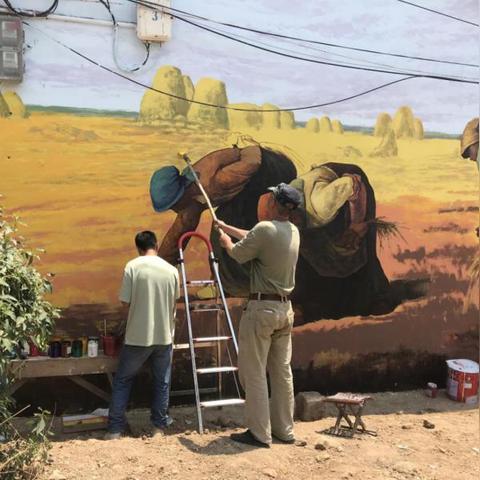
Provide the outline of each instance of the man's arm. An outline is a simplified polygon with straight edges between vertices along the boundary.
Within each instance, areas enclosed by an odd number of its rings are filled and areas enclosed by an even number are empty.
[[[166,234],[158,251],[158,255],[173,265],[177,265],[178,253],[178,241],[183,234],[187,232],[196,230],[200,220],[201,214],[205,207],[193,200],[192,203],[185,209],[179,212],[174,222]]]
[[[241,239],[242,239],[247,235],[249,231],[232,226],[227,224],[221,220],[217,220],[215,223],[216,227],[221,229],[228,235],[240,240]]]
[[[253,229],[249,231],[245,237],[235,244],[231,240],[230,236],[223,232],[220,236],[220,243],[222,247],[226,249],[229,255],[240,264],[245,263],[258,257],[261,248],[266,239],[265,235],[266,231],[264,226],[257,224]]]
[[[122,335],[125,333],[132,293],[132,278],[131,273],[127,266],[124,271],[121,288],[119,295],[119,299],[121,303],[120,316],[120,323],[117,328],[117,334]]]

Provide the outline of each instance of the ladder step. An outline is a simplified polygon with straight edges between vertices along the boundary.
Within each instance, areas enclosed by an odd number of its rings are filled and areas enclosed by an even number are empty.
[[[233,337],[229,336],[218,336],[216,337],[198,337],[193,339],[195,343],[211,342],[224,341],[229,340]]]
[[[237,398],[234,398],[230,399],[224,399],[220,400],[206,401],[200,402],[201,407],[207,408],[211,407],[215,407],[233,405],[240,405],[245,403],[244,399]]]
[[[238,368],[237,367],[229,366],[224,366],[222,367],[218,367],[200,368],[195,371],[199,374],[219,373],[228,372],[233,372],[238,370]]]
[[[185,283],[189,286],[214,285],[216,281],[212,280],[190,280],[192,281],[188,281]]]
[[[214,304],[191,304],[190,303],[189,308],[191,312],[197,312],[216,311],[223,311],[224,309],[222,305]]]

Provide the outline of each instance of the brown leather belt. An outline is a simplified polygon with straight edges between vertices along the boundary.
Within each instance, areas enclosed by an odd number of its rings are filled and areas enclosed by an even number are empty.
[[[283,296],[276,294],[275,294],[253,293],[249,295],[249,299],[252,300],[262,300],[273,301],[288,302],[289,300],[288,296]]]

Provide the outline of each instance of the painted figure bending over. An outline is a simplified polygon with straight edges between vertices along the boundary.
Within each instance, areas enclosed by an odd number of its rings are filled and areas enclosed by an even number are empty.
[[[218,211],[230,211],[239,205],[248,209],[267,190],[268,186],[284,181],[289,182],[295,178],[296,170],[292,161],[282,154],[269,149],[257,146],[249,146],[244,148],[226,148],[209,153],[197,162],[193,166],[214,207],[219,207]],[[177,213],[177,217],[165,236],[159,248],[159,255],[170,263],[175,264],[178,256],[177,243],[182,234],[197,229],[202,212],[207,208],[205,200],[186,168],[181,174],[175,166],[167,166],[158,170],[153,174],[150,185],[151,200],[155,211],[162,212],[171,209]],[[256,212],[256,202],[254,208]]]
[[[255,226],[249,231],[221,223],[223,231],[220,237],[220,243],[232,259],[242,265],[249,261],[250,279],[249,302],[241,317],[239,331],[239,377],[246,394],[245,419],[248,430],[240,434],[232,434],[231,438],[235,441],[259,447],[270,447],[272,436],[285,443],[294,443],[293,422],[293,411],[294,403],[292,374],[290,364],[292,350],[291,333],[294,321],[294,315],[289,297],[295,286],[295,272],[299,249],[299,230],[289,220],[291,211],[299,205],[301,200],[297,189],[281,183],[268,194],[268,208]],[[271,397],[269,401],[267,381],[267,371],[270,379]],[[233,244],[229,234],[240,240]]]
[[[461,154],[463,158],[467,158],[473,161],[477,162],[477,167],[480,168],[479,147],[479,119],[478,117],[469,121],[466,125],[461,138]]]

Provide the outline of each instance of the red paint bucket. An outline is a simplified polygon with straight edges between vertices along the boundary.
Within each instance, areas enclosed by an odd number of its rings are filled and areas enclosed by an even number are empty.
[[[119,352],[120,346],[120,338],[115,336],[108,335],[106,336],[102,336],[102,341],[104,354],[108,356],[117,356]]]
[[[448,371],[447,380],[447,395],[452,399],[456,401],[472,404],[478,403],[479,371],[479,364],[473,361],[466,359],[456,359],[454,360],[447,360]]]

